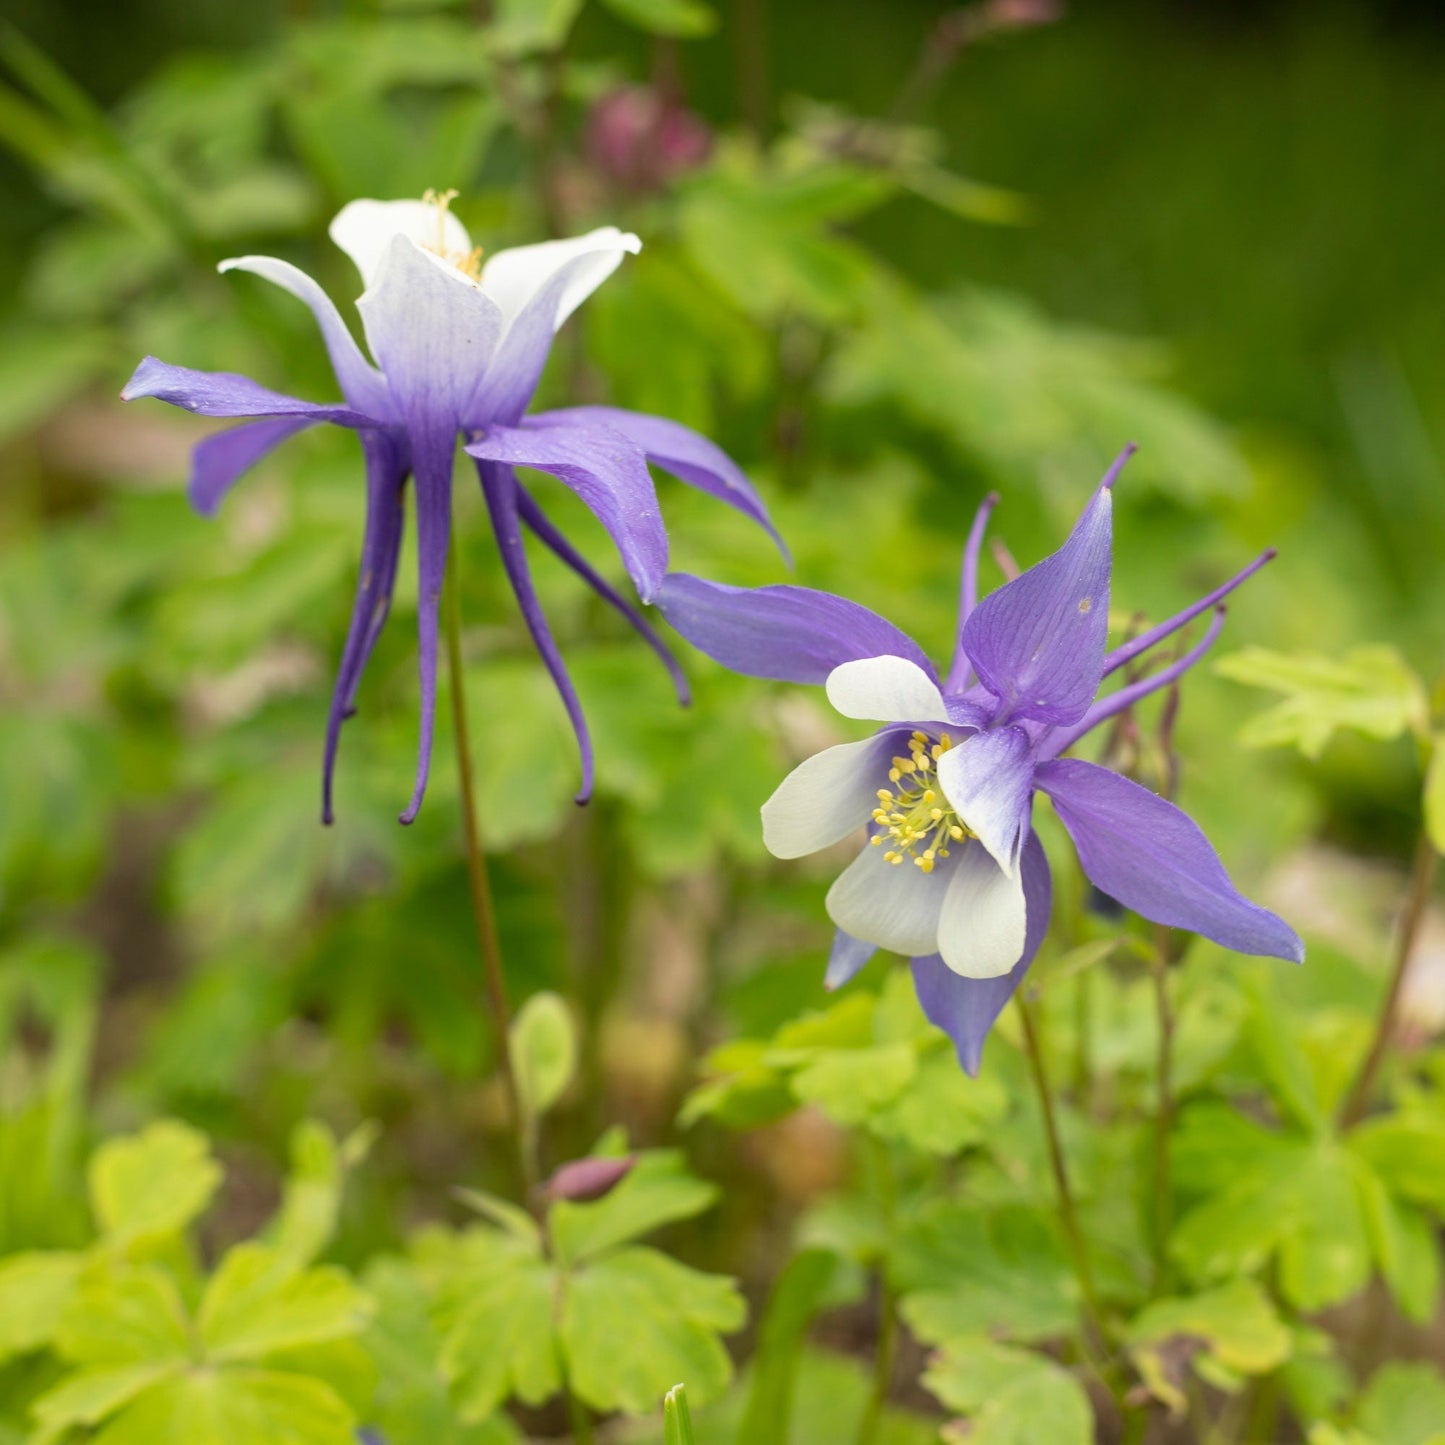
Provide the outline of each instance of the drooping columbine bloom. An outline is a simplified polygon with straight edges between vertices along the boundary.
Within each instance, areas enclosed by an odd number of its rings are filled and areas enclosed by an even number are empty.
[[[606,582],[557,530],[513,472],[520,465],[551,472],[580,497],[611,535],[641,598],[651,600],[666,573],[668,549],[649,462],[738,509],[775,534],[761,501],[736,465],[713,443],[671,420],[595,405],[525,416],[557,329],[641,242],[609,226],[579,237],[498,251],[485,261],[451,211],[452,192],[418,201],[354,200],[331,222],[330,235],[355,263],[365,289],[357,303],[374,366],[363,354],[331,300],[314,280],[285,260],[252,255],[222,262],[219,269],[249,271],[287,290],[311,308],[345,401],[340,404],[313,403],[278,394],[239,374],[199,372],[146,358],[121,395],[126,400],[153,396],[201,415],[252,419],[202,442],[194,452],[189,490],[197,510],[211,514],[240,475],[282,441],[312,424],[328,422],[357,430],[367,465],[367,511],[358,588],[329,711],[323,769],[323,819],[331,822],[333,771],[341,724],[352,713],[362,674],[388,613],[401,543],[405,485],[414,477],[418,537],[421,734],[414,792],[401,821],[412,821],[425,794],[434,728],[439,603],[450,539],[453,457],[459,432],[476,464],[502,561],[532,637],[564,702],[578,739],[582,770],[581,802],[591,793],[594,760],[584,715],[535,593],[522,538],[523,526],[628,619],[665,661],[685,702],[685,682],[666,646],[636,609]]]
[[[671,573],[657,603],[681,635],[727,667],[744,674],[825,685],[830,702],[844,716],[883,724],[871,738],[826,749],[794,770],[761,809],[765,843],[780,858],[800,857],[839,842],[866,823],[869,839],[826,896],[837,929],[825,981],[835,988],[853,976],[879,947],[910,957],[919,998],[928,1017],[951,1035],[965,1070],[976,1073],[985,1037],[1041,946],[1051,905],[1050,867],[1030,821],[1035,792],[1047,794],[1073,840],[1085,873],[1099,889],[1150,920],[1199,933],[1242,953],[1302,960],[1303,943],[1284,921],[1240,895],[1202,831],[1176,806],[1113,770],[1062,755],[1099,724],[1181,677],[1213,644],[1223,623],[1222,599],[1272,557],[1272,551],[1180,614],[1107,652],[1112,489],[1127,450],[1104,479],[1062,548],[979,602],[977,564],[993,496],[981,506],[964,550],[959,628],[948,672],[942,679],[917,644],[882,618],[845,598],[789,585],[743,590]],[[1211,609],[1214,613],[1202,641],[1167,665],[1100,698],[1102,681]]]

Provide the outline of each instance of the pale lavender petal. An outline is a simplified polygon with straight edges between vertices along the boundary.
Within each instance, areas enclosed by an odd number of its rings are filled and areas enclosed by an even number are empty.
[[[425,795],[434,736],[439,642],[439,610],[450,542],[452,471],[454,437],[450,428],[432,430],[412,437],[416,500],[418,549],[418,662],[420,697],[420,726],[417,770],[413,794],[399,820],[406,825],[414,821]]]
[[[1028,738],[1021,728],[1010,727],[972,735],[942,754],[937,765],[939,782],[950,805],[1004,872],[1012,876],[1017,869],[1022,842],[1029,830],[1034,761]]]
[[[1046,856],[1035,834],[1030,834],[1022,850],[1021,871],[1026,907],[1026,931],[1022,956],[1008,974],[984,979],[964,978],[948,968],[937,954],[912,959],[912,969],[917,995],[926,1017],[951,1037],[961,1065],[971,1077],[978,1074],[983,1046],[994,1023],[1022,981],[1047,932],[1051,905],[1051,878]]]
[[[824,987],[830,991],[840,988],[857,975],[877,951],[876,946],[853,937],[839,928],[835,933],[825,974]]]
[[[938,920],[938,954],[952,971],[969,978],[991,978],[1007,974],[1020,958],[1025,941],[1027,912],[1021,877],[1004,872],[983,847],[969,843],[959,848]]]
[[[643,601],[652,601],[666,571],[668,550],[667,537],[658,508],[655,488],[642,451],[622,434],[602,425],[552,426],[536,430],[493,425],[465,450],[479,460],[536,468],[557,476],[584,501],[610,534]]]
[[[765,505],[740,468],[713,442],[673,420],[606,406],[584,406],[529,416],[524,423],[525,427],[600,423],[626,436],[643,451],[649,462],[742,512],[764,528],[787,559],[790,553],[769,518]]]
[[[334,304],[315,280],[290,263],[277,258],[251,255],[222,261],[218,268],[222,273],[239,270],[260,276],[295,296],[313,312],[336,377],[348,404],[380,418],[392,416],[391,400],[384,379],[365,358]]]
[[[789,585],[777,585],[751,589],[710,582],[685,573],[669,573],[654,601],[672,626],[692,644],[730,670],[746,675],[822,685],[835,668],[848,661],[888,654],[912,660],[936,681],[936,675],[926,655],[908,636],[867,608],[825,592]]]
[[[1030,718],[1057,724],[1070,724],[1083,715],[1095,695],[1101,675],[1107,631],[1111,556],[1111,493],[1107,486],[1099,487],[1062,548],[979,602],[963,626],[962,648],[983,684],[1001,701],[1007,718]]]
[[[388,612],[392,596],[403,527],[403,492],[406,470],[399,443],[381,432],[362,433],[367,465],[367,507],[360,568],[354,606],[329,708],[323,763],[322,818],[327,825],[333,823],[333,779],[341,725],[350,714],[360,679]]]
[[[533,640],[561,698],[576,736],[581,763],[582,779],[576,801],[580,804],[589,801],[593,786],[593,751],[588,726],[578,697],[543,612],[532,581],[521,532],[516,496],[521,488],[505,465],[483,462],[478,464],[478,472],[505,570]]]
[[[1107,676],[1182,628],[1195,618],[1207,611],[1256,573],[1277,555],[1275,548],[1269,548],[1239,573],[1189,607],[1169,619],[1110,652],[1104,660],[1103,676]]]
[[[505,324],[495,358],[473,391],[467,413],[469,425],[476,427],[498,422],[510,425],[518,423],[536,388],[557,330],[577,306],[617,267],[624,255],[641,249],[636,237],[606,226],[585,236],[504,250],[491,257],[483,269],[482,286],[496,301]]]
[[[1063,752],[1095,727],[1153,693],[1174,683],[1189,670],[1211,649],[1222,630],[1226,610],[1222,605],[1217,608],[1204,637],[1192,649],[1167,667],[1119,690],[1095,703],[1074,726],[1051,735],[1041,744],[1041,758],[1053,758]]]
[[[392,236],[371,285],[357,302],[372,353],[380,364],[394,400],[413,429],[445,425],[452,434],[469,417],[468,400],[493,357],[502,329],[502,317],[495,303],[456,268],[422,248],[406,234]]]
[[[243,418],[293,417],[357,428],[377,426],[378,420],[344,406],[308,402],[273,391],[240,374],[202,371],[166,364],[153,357],[145,357],[120,395],[124,402],[151,397],[204,416]]]
[[[885,860],[886,847],[868,843],[832,885],[824,903],[832,923],[853,936],[907,957],[934,951],[938,945],[938,920],[956,856],[927,873],[907,859],[896,865]]]
[[[598,573],[551,522],[531,495],[518,483],[517,506],[522,521],[552,552],[586,582],[607,602],[624,617],[662,661],[672,679],[679,703],[685,707],[690,705],[691,695],[689,684],[680,664],[666,643],[640,611],[629,602]]]
[[[187,491],[193,507],[204,516],[214,514],[230,487],[251,467],[286,439],[316,423],[310,416],[269,418],[245,423],[204,439],[193,450]]]
[[[989,517],[999,500],[999,495],[994,491],[985,496],[976,513],[966,541],[960,579],[960,602],[955,650],[945,686],[945,692],[954,693],[966,689],[973,671],[962,644],[963,625],[976,606],[978,599],[978,563]]]
[[[1176,806],[1134,782],[1094,764],[1072,759],[1047,762],[1036,771],[1036,785],[1050,796],[1077,849],[1083,870],[1095,885],[1133,911],[1155,922],[1194,931],[1238,952],[1301,961],[1304,947],[1296,933],[1274,914],[1243,897],[1232,885],[1221,861],[1198,826]]]

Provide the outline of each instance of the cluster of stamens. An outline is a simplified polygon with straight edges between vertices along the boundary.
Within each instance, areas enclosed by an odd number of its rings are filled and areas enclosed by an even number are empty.
[[[883,857],[890,865],[899,866],[908,858],[925,873],[931,873],[937,861],[949,857],[949,842],[961,842],[973,835],[949,806],[937,779],[937,760],[954,745],[949,735],[943,732],[936,742],[923,732],[915,730],[910,737],[910,755],[893,757],[889,777],[894,789],[878,789],[879,806],[872,815],[880,830],[870,839],[873,846],[889,845]]]
[[[451,202],[460,194],[455,188],[440,192],[429,188],[422,197],[423,203],[431,205],[436,209],[436,234],[435,243],[424,248],[454,267],[474,283],[480,283],[483,248],[475,247],[468,254],[448,249],[446,234],[446,219]]]

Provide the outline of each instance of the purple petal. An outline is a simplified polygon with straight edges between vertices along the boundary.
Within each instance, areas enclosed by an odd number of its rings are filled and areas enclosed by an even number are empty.
[[[885,655],[901,657],[916,663],[936,683],[936,674],[926,655],[908,636],[867,608],[825,592],[789,585],[779,585],[750,589],[714,583],[683,573],[669,573],[658,592],[656,604],[674,628],[692,644],[730,670],[746,675],[823,685],[832,671],[845,662]]]
[[[939,782],[949,803],[1002,870],[1012,876],[1017,868],[1024,837],[1028,834],[1033,782],[1034,758],[1028,738],[1021,728],[1009,727],[970,736],[941,755],[937,765]]]
[[[769,518],[764,503],[739,467],[713,442],[673,420],[606,406],[584,406],[530,416],[523,424],[528,428],[562,424],[602,424],[624,435],[643,451],[648,460],[686,483],[721,500],[751,518],[767,531],[787,560],[790,553]]]
[[[187,491],[193,507],[202,515],[213,515],[231,486],[252,466],[286,439],[316,423],[310,416],[271,418],[245,423],[202,440],[193,450]]]
[[[367,465],[367,508],[359,577],[350,624],[330,702],[323,761],[323,823],[333,823],[333,778],[342,722],[350,715],[359,682],[388,613],[392,597],[403,528],[403,491],[407,467],[399,444],[382,432],[362,433]]]
[[[978,603],[964,625],[960,644],[983,684],[1003,703],[1003,715],[1068,725],[1082,716],[1094,698],[1101,676],[1107,632],[1111,551],[1111,494],[1106,484],[1095,493],[1063,547]]]
[[[1105,677],[1162,641],[1214,606],[1278,555],[1271,547],[1239,573],[1189,607],[1162,623],[1110,652],[1104,662],[1103,673]]]
[[[1046,758],[1056,757],[1098,725],[1155,692],[1174,683],[1189,670],[1212,648],[1222,629],[1226,611],[1223,606],[1217,606],[1215,614],[1201,642],[1167,667],[1119,690],[1096,702],[1073,727],[1049,737],[1042,745],[1042,755]]]
[[[996,492],[989,492],[979,506],[967,537],[961,571],[958,631],[954,655],[945,686],[946,692],[959,692],[967,688],[972,669],[962,644],[963,625],[977,604],[979,558],[989,516],[1000,499]]]
[[[551,522],[528,492],[518,483],[517,504],[520,518],[546,546],[628,621],[662,661],[672,679],[679,703],[686,708],[691,702],[690,686],[680,664],[666,643],[642,613],[630,603],[598,573]]]
[[[824,987],[830,991],[840,988],[857,975],[877,951],[876,946],[856,938],[838,928],[835,933],[825,974]]]
[[[521,534],[517,500],[520,486],[505,465],[479,462],[478,471],[504,566],[532,638],[562,700],[577,739],[583,776],[576,800],[579,804],[588,802],[593,788],[593,753],[590,734],[582,708],[535,592]]]
[[[223,417],[303,417],[312,422],[326,421],[354,428],[377,426],[377,420],[343,406],[308,402],[269,390],[247,377],[232,373],[200,371],[166,364],[151,356],[142,361],[120,395],[123,402],[152,397],[200,415]]]
[[[655,488],[642,450],[620,433],[600,424],[582,426],[556,425],[534,430],[495,425],[488,428],[484,436],[465,447],[468,453],[479,460],[533,467],[557,476],[582,499],[611,535],[642,599],[650,602],[661,584],[667,565],[668,545],[657,502]]]
[[[1134,782],[1094,764],[1070,759],[1047,762],[1036,771],[1036,786],[1048,794],[1075,843],[1083,869],[1096,887],[1151,921],[1196,932],[1240,953],[1303,961],[1303,944],[1293,930],[1275,915],[1238,894],[1220,860],[1198,826],[1177,807]]]
[[[454,438],[450,429],[434,430],[412,438],[416,499],[419,579],[418,606],[420,717],[418,760],[413,795],[399,821],[410,825],[419,811],[427,786],[435,725],[439,632],[439,610],[451,534],[451,493]]]
[[[965,978],[949,969],[937,954],[912,960],[912,972],[919,1001],[927,1018],[952,1038],[962,1067],[972,1077],[978,1073],[983,1045],[996,1019],[1021,982],[1047,933],[1051,903],[1051,878],[1047,860],[1036,834],[1030,833],[1021,852],[1021,871],[1026,907],[1026,931],[1022,957],[1008,974],[982,979]]]

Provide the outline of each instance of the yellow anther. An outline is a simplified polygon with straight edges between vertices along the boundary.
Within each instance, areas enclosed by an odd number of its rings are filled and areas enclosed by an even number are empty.
[[[475,247],[469,253],[455,252],[448,248],[446,230],[446,218],[452,201],[460,194],[455,188],[440,192],[429,188],[422,197],[423,203],[434,206],[436,213],[436,232],[434,245],[425,248],[447,262],[474,283],[480,283],[483,251],[481,247]]]
[[[876,834],[870,838],[870,846],[880,846],[883,842],[883,834]]]
[[[889,780],[894,783],[900,783],[902,774],[900,769],[895,765],[889,772]]]
[[[885,804],[893,802],[893,795],[888,789],[879,789],[876,794],[879,800]]]
[[[930,811],[930,817],[934,822],[938,822],[942,820],[944,816],[944,810],[938,807],[933,807]]]
[[[948,830],[949,836],[955,841],[962,841],[965,835],[964,829],[960,826],[956,824],[950,826]]]
[[[922,797],[923,804],[932,805],[936,800],[936,794],[933,789],[929,788],[924,790]]]

